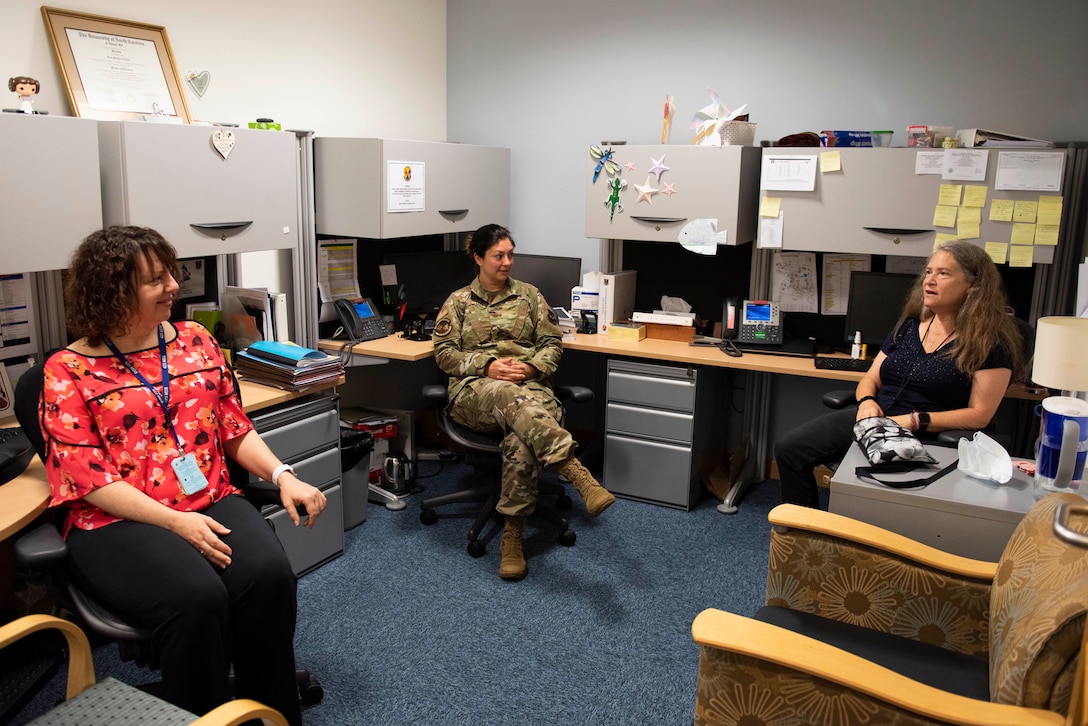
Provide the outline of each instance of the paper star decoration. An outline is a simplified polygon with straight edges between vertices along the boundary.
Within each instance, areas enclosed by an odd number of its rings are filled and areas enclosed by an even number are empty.
[[[660,191],[670,198],[676,192],[674,188],[674,184],[666,183],[664,188]]]
[[[625,167],[627,171],[633,171],[635,167],[635,162],[631,161],[627,161],[629,162],[626,162]]]
[[[747,107],[747,103],[731,112],[721,101],[717,94],[712,89],[707,88],[713,102],[696,112],[690,125],[691,129],[697,132],[692,143],[697,144],[701,142],[714,144],[713,140],[718,139],[721,126],[743,114]]]
[[[649,171],[650,174],[655,174],[659,183],[660,183],[660,177],[662,173],[671,169],[663,163],[665,157],[664,153],[660,159],[654,159],[651,156],[651,161],[652,165]]]
[[[638,193],[637,204],[638,202],[647,201],[652,207],[652,196],[660,191],[651,187],[651,179],[648,175],[644,185],[634,185]]]

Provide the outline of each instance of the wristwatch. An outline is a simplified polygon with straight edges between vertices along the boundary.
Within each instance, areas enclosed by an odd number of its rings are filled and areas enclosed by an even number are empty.
[[[930,413],[926,412],[918,412],[918,423],[919,421],[918,430],[919,433],[927,431],[931,418]]]
[[[293,474],[295,474],[295,469],[290,465],[286,464],[282,464],[277,467],[274,470],[271,477],[271,481],[275,486],[279,487],[279,479],[284,472],[289,471]]]

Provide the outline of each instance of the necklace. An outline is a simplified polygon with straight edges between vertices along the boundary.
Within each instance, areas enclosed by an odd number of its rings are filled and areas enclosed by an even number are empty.
[[[954,329],[946,335],[939,345],[937,345],[932,352],[925,351],[925,342],[927,338],[935,316],[929,321],[921,342],[923,352],[929,355],[941,349],[955,333]]]

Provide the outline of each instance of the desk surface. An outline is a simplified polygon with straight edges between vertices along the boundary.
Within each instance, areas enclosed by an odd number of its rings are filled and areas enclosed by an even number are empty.
[[[47,508],[50,492],[46,477],[44,465],[36,455],[26,470],[19,476],[0,486],[0,540],[6,539],[37,518]],[[295,393],[245,381],[239,381],[239,388],[246,412],[253,412],[311,393],[333,388],[338,382],[322,384],[300,393]]]

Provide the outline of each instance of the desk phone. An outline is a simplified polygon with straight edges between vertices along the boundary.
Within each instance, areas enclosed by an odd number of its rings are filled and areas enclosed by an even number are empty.
[[[738,335],[738,341],[742,343],[755,344],[780,344],[784,341],[779,306],[777,302],[762,300],[745,300],[742,307]]]
[[[345,332],[353,342],[359,342],[387,337],[390,333],[372,300],[368,298],[361,298],[354,301],[339,299],[335,301],[336,311]]]

